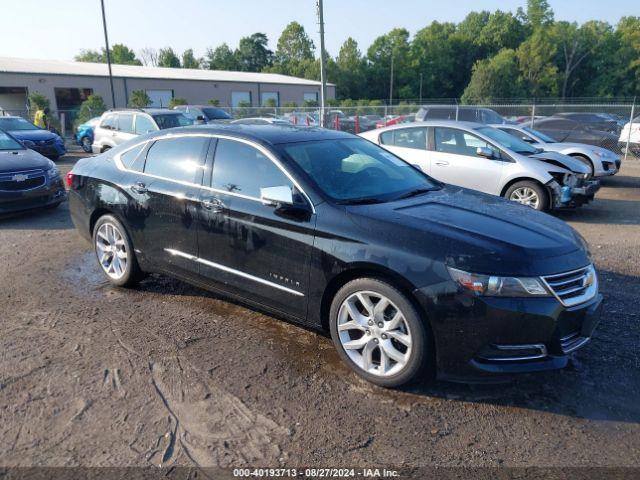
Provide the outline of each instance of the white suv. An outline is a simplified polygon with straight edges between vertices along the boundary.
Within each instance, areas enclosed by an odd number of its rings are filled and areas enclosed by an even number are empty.
[[[92,147],[93,154],[98,154],[117,146],[137,136],[158,130],[191,125],[193,121],[180,112],[164,109],[124,109],[122,110],[111,110],[104,113],[94,131],[94,141]]]

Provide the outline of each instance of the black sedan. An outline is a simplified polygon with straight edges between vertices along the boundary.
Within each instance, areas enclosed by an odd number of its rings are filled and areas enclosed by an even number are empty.
[[[618,141],[619,135],[604,131],[598,130],[587,124],[582,123],[572,119],[561,116],[553,116],[534,121],[535,129],[554,139],[555,141],[569,143],[580,143],[594,145],[614,151],[619,152]]]
[[[5,132],[0,131],[0,215],[40,208],[55,208],[66,199],[66,194],[59,170],[53,162],[34,151],[26,148],[17,140]]]
[[[569,353],[589,341],[599,319],[601,301],[596,274],[585,242],[572,228],[558,219],[503,199],[439,183],[375,144],[343,132],[291,126],[208,125],[147,134],[93,158],[80,160],[69,175],[71,216],[79,232],[92,243],[100,269],[114,286],[131,286],[149,272],[165,273],[308,326],[329,330],[341,358],[363,378],[380,385],[399,386],[431,370],[454,379],[559,368],[567,364]]]

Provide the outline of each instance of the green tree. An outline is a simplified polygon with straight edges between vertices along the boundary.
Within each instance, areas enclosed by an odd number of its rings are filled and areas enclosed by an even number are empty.
[[[275,98],[268,98],[263,102],[263,106],[266,107],[273,108],[277,107],[277,102]]]
[[[314,55],[315,47],[313,42],[308,36],[303,26],[296,21],[290,23],[286,26],[278,40],[277,47],[274,58],[274,66],[272,71],[288,75],[309,77],[314,75],[310,70],[314,68]]]
[[[239,70],[238,60],[236,56],[226,43],[223,43],[214,50],[210,48],[206,51],[203,63],[206,68],[212,70]]]
[[[619,39],[621,47],[619,52],[620,64],[619,70],[622,77],[619,94],[628,95],[636,95],[640,94],[640,17],[630,16],[622,18],[618,24],[616,30],[616,34]]]
[[[168,105],[168,108],[172,109],[176,106],[181,105],[188,105],[188,103],[187,99],[183,98],[173,97],[170,101]]]
[[[102,115],[107,109],[106,105],[102,97],[98,95],[90,95],[81,105],[77,115],[75,123],[78,125],[85,122],[94,117]]]
[[[201,63],[202,59],[196,58],[192,49],[188,49],[183,52],[182,56],[182,60],[181,62],[182,68],[192,69],[196,69],[200,68]]]
[[[397,92],[408,82],[408,76],[411,72],[410,61],[409,32],[403,28],[396,28],[384,35],[377,37],[367,51],[369,91],[369,97],[378,98],[389,98],[390,92],[391,66],[393,57],[394,92]],[[393,97],[398,97],[397,93]]]
[[[128,106],[132,108],[144,108],[148,107],[151,103],[151,99],[144,90],[133,90],[129,98]]]
[[[48,98],[44,95],[38,92],[31,92],[28,97],[29,107],[32,112],[39,110],[43,110],[50,107],[50,102]]]
[[[354,98],[362,95],[365,86],[366,62],[361,53],[356,42],[353,38],[349,37],[343,44],[335,61],[336,67],[335,78],[333,79],[337,86],[337,96],[340,98]]]
[[[272,64],[273,56],[273,52],[267,48],[268,44],[268,39],[265,33],[255,33],[250,36],[241,38],[239,44],[238,48],[235,52],[235,56],[240,70],[254,72],[260,72],[264,70]]]
[[[554,13],[549,4],[548,0],[527,0],[527,7],[526,18],[529,24],[533,29],[552,24],[554,20]]]
[[[539,28],[524,42],[520,46],[516,52],[521,76],[528,93],[536,97],[554,97],[558,95],[558,68],[554,62],[556,56],[557,48],[549,33],[547,28]]]
[[[111,48],[110,52],[111,58],[111,62],[114,64],[137,65],[142,65],[142,62],[136,57],[135,52],[125,45],[123,44],[114,44]],[[75,60],[79,62],[102,63],[107,63],[106,49],[102,48],[100,52],[93,50],[81,50],[79,54],[74,57]]]
[[[161,48],[158,53],[158,67],[181,68],[180,60],[171,47]]]
[[[518,63],[518,59],[514,50],[510,49],[504,49],[491,58],[478,61],[473,68],[473,73],[469,84],[466,88],[462,97],[462,103],[488,103],[500,98],[516,98],[524,96],[525,92],[521,84]]]

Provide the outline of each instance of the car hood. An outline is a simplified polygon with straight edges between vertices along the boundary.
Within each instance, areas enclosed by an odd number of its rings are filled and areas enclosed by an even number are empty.
[[[607,149],[593,145],[577,143],[563,142],[556,142],[558,143],[546,144],[542,147],[550,150],[555,151],[561,152],[569,150],[579,150],[587,152],[598,152],[606,158],[607,156],[614,157],[618,156],[613,152]]]
[[[40,168],[46,170],[50,168],[52,164],[52,162],[43,156],[32,150],[27,149],[23,150],[5,151],[0,151],[0,173],[12,172],[25,170],[36,169]]]
[[[348,207],[348,211],[354,222],[373,236],[370,241],[374,243],[383,242],[390,246],[434,258],[434,251],[450,266],[473,272],[508,275],[538,275],[562,272],[582,267],[590,262],[586,245],[583,239],[566,223],[549,215],[501,198],[448,185],[443,188],[411,199],[372,205]]]
[[[540,153],[532,155],[529,158],[537,159],[556,166],[567,169],[575,173],[581,174],[590,173],[590,169],[583,163],[578,160],[555,151],[544,151]]]
[[[20,140],[40,141],[47,140],[51,140],[59,137],[55,134],[47,130],[19,130],[17,131],[10,131],[9,133],[16,138]]]

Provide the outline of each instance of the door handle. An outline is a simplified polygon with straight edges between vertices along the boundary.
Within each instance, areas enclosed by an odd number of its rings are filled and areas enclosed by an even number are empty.
[[[203,207],[204,208],[211,211],[215,213],[221,212],[225,207],[224,203],[220,200],[216,198],[207,198],[209,199],[204,199],[201,203]]]
[[[145,184],[141,182],[136,182],[135,184],[131,185],[130,189],[134,192],[140,194],[144,194],[148,192],[148,189],[147,189]]]
[[[441,166],[448,166],[449,164],[449,162],[443,161],[437,161],[436,163],[435,161],[436,165]]]

